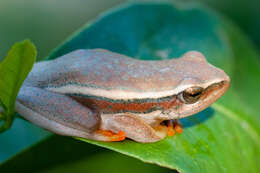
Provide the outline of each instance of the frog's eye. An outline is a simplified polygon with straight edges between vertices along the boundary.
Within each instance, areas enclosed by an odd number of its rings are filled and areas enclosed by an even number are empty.
[[[200,96],[201,96],[204,89],[201,87],[192,87],[188,88],[179,94],[178,96],[181,101],[187,104],[192,104],[199,100]]]

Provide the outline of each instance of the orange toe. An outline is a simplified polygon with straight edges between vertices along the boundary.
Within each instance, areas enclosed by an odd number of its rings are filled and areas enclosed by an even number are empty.
[[[180,134],[181,133],[183,132],[182,126],[179,122],[178,124],[178,121],[175,121],[174,124],[174,128],[176,132]]]
[[[113,136],[110,137],[110,141],[121,141],[125,140],[126,136],[125,132],[121,131],[117,132],[119,133],[113,135]]]
[[[121,131],[120,131],[117,133],[115,133],[109,130],[98,130],[98,134],[99,133],[105,136],[106,137],[108,137],[108,141],[112,142],[115,141],[121,141],[125,140],[126,136],[125,132]]]
[[[178,133],[182,133],[183,131],[182,127],[180,125],[176,125],[175,127],[175,131]]]
[[[172,128],[168,128],[167,135],[170,136],[174,136],[175,134],[175,130]]]

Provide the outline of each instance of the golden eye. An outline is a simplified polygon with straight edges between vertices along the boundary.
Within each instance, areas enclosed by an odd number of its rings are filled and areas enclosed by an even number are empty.
[[[200,97],[203,91],[203,88],[201,87],[192,87],[190,88],[189,88],[185,90],[179,94],[179,99],[183,102],[187,104],[192,104],[199,100]]]

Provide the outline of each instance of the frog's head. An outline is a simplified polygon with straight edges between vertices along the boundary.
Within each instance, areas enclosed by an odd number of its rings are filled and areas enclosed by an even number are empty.
[[[201,53],[194,51],[190,51],[183,56],[179,60],[179,68],[185,71],[185,77],[180,81],[175,89],[176,97],[178,104],[178,106],[174,108],[172,116],[180,118],[188,116],[196,113],[208,107],[218,99],[226,92],[229,87],[230,83],[230,79],[224,71],[208,63],[205,58]]]

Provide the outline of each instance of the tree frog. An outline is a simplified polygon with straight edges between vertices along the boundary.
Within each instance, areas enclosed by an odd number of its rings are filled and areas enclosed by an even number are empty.
[[[190,51],[186,53],[180,58],[176,59],[153,61],[135,59],[103,49],[89,49],[87,50],[76,50],[53,60],[36,63],[23,84],[18,95],[16,103],[16,111],[26,119],[38,125],[55,133],[62,135],[78,137],[101,141],[123,141],[126,137],[138,142],[145,143],[155,142],[163,139],[168,135],[173,135],[177,130],[180,134],[182,130],[180,125],[176,120],[196,113],[206,108],[224,94],[229,87],[230,79],[222,70],[215,67],[207,62],[205,57],[199,52],[195,51]]]

